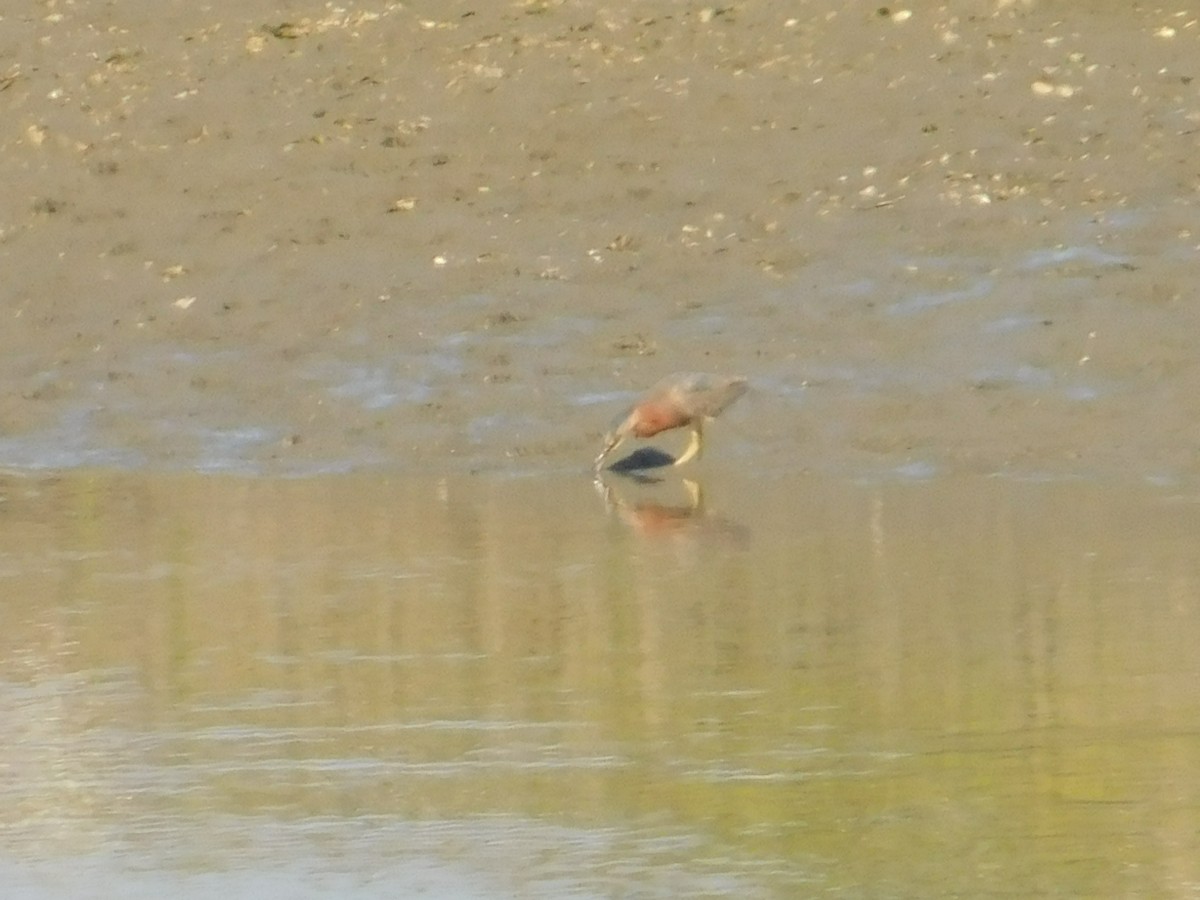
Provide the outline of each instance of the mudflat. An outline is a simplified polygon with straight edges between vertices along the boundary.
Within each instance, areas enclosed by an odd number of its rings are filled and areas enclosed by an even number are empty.
[[[0,464],[21,468],[90,465],[298,472],[379,466],[413,470],[587,467],[606,422],[630,393],[677,369],[742,373],[755,389],[711,434],[711,452],[746,468],[1044,473],[1186,480],[1195,477],[1200,417],[1196,295],[1200,26],[1187,8],[997,0],[911,8],[834,2],[705,6],[672,2],[177,3],[50,0],[0,12],[0,334]]]

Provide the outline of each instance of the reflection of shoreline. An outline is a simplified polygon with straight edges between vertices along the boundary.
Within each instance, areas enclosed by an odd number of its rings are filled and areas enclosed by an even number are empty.
[[[1003,837],[1015,860],[1031,851],[1029,822],[1069,822],[1067,849],[1120,834],[1146,859],[1159,850],[1128,832],[1131,805],[1084,802],[1096,795],[1137,798],[1134,820],[1172,822],[1151,837],[1187,849],[1196,824],[1181,812],[1179,785],[1195,782],[1194,761],[1180,750],[1196,718],[1200,509],[1161,489],[965,478],[861,483],[832,479],[713,476],[701,497],[675,473],[651,484],[611,475],[612,522],[583,476],[277,480],[214,476],[87,473],[1,483],[0,707],[10,739],[0,745],[0,821],[13,857],[78,861],[90,851],[137,860],[175,859],[154,842],[166,832],[192,867],[261,845],[262,828],[282,820],[377,831],[419,822],[441,837],[480,822],[577,821],[611,835],[614,822],[646,823],[670,807],[680,828],[702,835],[720,810],[723,843],[760,866],[762,839],[790,854],[799,808],[841,859],[861,854],[861,834],[845,831],[847,795],[888,842],[917,816],[942,822],[948,804],[927,787],[943,783],[977,804],[946,819],[964,849],[995,840],[997,808],[1016,824]],[[725,506],[753,540],[726,550]],[[620,840],[613,858],[627,859],[630,843]],[[625,527],[668,538],[642,540]],[[1167,859],[1179,871],[1192,856]]]

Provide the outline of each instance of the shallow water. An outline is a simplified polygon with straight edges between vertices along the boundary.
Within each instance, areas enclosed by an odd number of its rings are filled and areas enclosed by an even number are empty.
[[[1200,822],[1198,499],[1153,487],[986,479],[891,481],[735,477],[712,470],[702,479],[645,485],[612,476],[606,492],[582,475],[535,479],[460,476],[437,481],[369,475],[273,480],[214,475],[117,475],[82,471],[49,478],[7,477],[0,484],[0,704],[8,738],[0,746],[0,877],[23,897],[212,896],[710,897],[1005,895],[1192,896],[1200,879],[1193,839]]]

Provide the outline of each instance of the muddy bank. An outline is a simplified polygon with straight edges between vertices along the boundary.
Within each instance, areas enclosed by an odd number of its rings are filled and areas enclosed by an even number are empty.
[[[687,8],[665,0],[618,8],[594,3],[232,4],[84,3],[39,5],[0,16],[0,246],[3,335],[0,464],[27,468],[84,464],[293,472],[365,467],[534,471],[586,466],[605,423],[630,392],[677,368],[745,373],[757,388],[714,432],[712,460],[764,470],[972,471],[1194,478],[1200,378],[1190,344],[1200,325],[1195,298],[1199,25],[1182,11],[984,1],[928,10],[813,2],[783,12],[767,3]]]

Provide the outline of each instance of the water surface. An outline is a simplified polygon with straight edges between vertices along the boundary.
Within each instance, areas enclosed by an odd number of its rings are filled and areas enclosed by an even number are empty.
[[[981,479],[859,482],[811,477],[751,478],[713,473],[649,486],[613,478],[606,494],[583,477],[410,479],[362,475],[290,480],[85,472],[1,481],[0,706],[8,735],[0,746],[0,875],[24,897],[196,896],[716,897],[1006,895],[1191,895],[1200,879],[1193,841],[1200,819],[1196,499],[1153,487]]]

